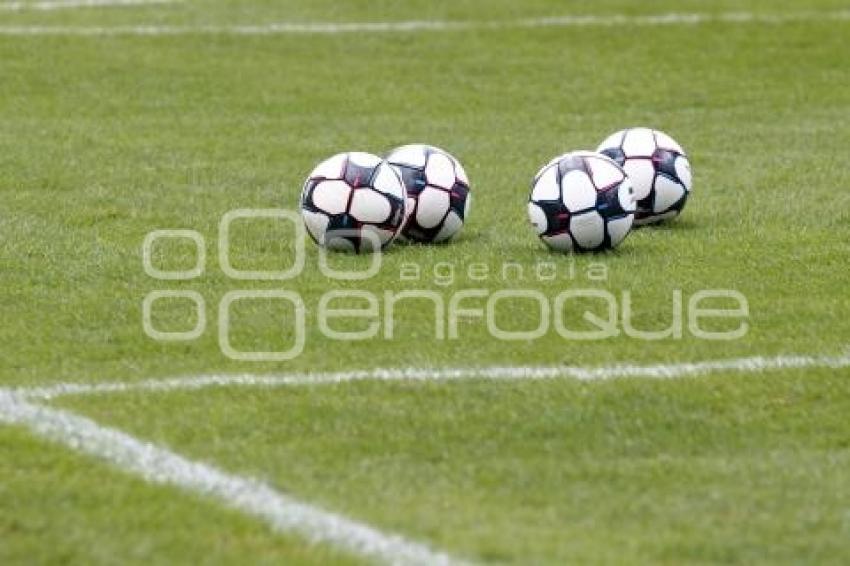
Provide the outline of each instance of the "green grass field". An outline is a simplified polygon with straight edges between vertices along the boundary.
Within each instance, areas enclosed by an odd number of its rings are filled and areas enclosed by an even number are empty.
[[[208,1],[156,5],[0,12],[0,389],[227,374],[280,374],[397,368],[457,368],[674,364],[756,356],[846,356],[849,344],[850,174],[850,71],[846,1],[718,1],[486,2]],[[262,480],[278,491],[466,560],[485,563],[842,564],[850,554],[850,367],[726,372],[680,379],[381,381],[275,388],[253,387],[69,396],[48,403],[233,474]],[[0,564],[364,563],[369,557],[278,531],[209,497],[154,483],[0,418]],[[321,274],[316,246],[308,245],[305,272],[291,281],[236,281],[221,272],[216,242],[221,215],[238,208],[296,208],[302,181],[316,163],[341,150],[385,151],[410,141],[440,145],[460,158],[471,178],[474,204],[462,237],[448,246],[395,245],[384,255],[379,275],[366,281],[336,281]],[[353,342],[329,340],[317,328],[318,303],[329,290],[432,290],[447,302],[461,290],[533,289],[551,297],[573,287],[632,293],[638,327],[657,330],[670,323],[672,293],[729,288],[746,296],[748,334],[733,341],[702,340],[686,330],[682,339],[569,341],[552,331],[533,341],[496,341],[479,318],[461,318],[458,339],[436,340],[434,313],[416,303],[397,306],[395,337]],[[690,154],[696,186],[682,217],[664,226],[635,230],[615,252],[571,257],[551,254],[539,243],[525,216],[529,184],[538,167],[565,150],[592,148],[611,132],[632,125],[656,126],[677,138]],[[290,362],[250,363],[224,357],[217,336],[218,303],[231,290],[297,291],[306,305],[305,351]],[[190,31],[201,26],[410,21],[504,22],[552,16],[640,16],[670,13],[784,15],[787,21],[591,25],[394,32],[240,34]],[[207,329],[197,340],[163,343],[142,331],[142,300],[153,290],[198,291],[206,301]],[[156,229],[193,229],[205,237],[206,270],[191,281],[157,281],[144,273],[141,242]],[[294,342],[287,309],[269,301],[233,305],[231,341],[242,350],[285,350]],[[234,223],[231,256],[239,269],[282,269],[292,262],[291,231],[274,222]],[[156,327],[177,332],[193,327],[193,309],[163,300],[153,314]],[[181,271],[194,265],[194,249],[182,240],[154,248],[157,266]],[[499,325],[516,330],[536,326],[536,312],[517,301],[499,310]],[[162,35],[74,35],[72,28],[104,30],[144,25],[184,30]],[[333,265],[361,270],[370,258],[336,253]],[[542,281],[533,274],[540,261],[557,264],[558,278]],[[470,276],[470,264],[486,264],[486,279]],[[400,277],[411,264],[422,270],[418,279]]]

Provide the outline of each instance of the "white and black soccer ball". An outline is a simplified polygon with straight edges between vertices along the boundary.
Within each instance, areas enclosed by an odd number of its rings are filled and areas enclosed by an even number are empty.
[[[598,251],[614,248],[622,242],[631,230],[635,209],[634,191],[630,180],[621,167],[608,157],[597,153],[581,151],[565,154],[552,160],[540,170],[534,178],[528,205],[529,218],[538,235],[547,246],[558,251]]]
[[[398,173],[406,189],[408,219],[403,230],[403,236],[410,240],[423,243],[438,243],[448,240],[460,232],[468,215],[471,199],[470,186],[466,172],[458,160],[446,151],[429,145],[415,144],[400,147],[391,151],[386,158]]]
[[[617,132],[602,142],[597,151],[608,156],[621,165],[632,181],[637,198],[637,209],[635,217],[635,224],[640,225],[658,222],[678,216],[683,209],[691,192],[692,178],[690,162],[684,150],[675,140],[663,132],[646,128],[632,128]]]
[[[334,249],[360,252],[373,251],[378,247],[383,248],[390,244],[400,232],[405,219],[406,203],[404,186],[394,169],[384,160],[373,154],[358,152],[351,152],[336,155],[320,163],[310,174],[304,184],[301,196],[301,212],[308,232],[319,245]]]

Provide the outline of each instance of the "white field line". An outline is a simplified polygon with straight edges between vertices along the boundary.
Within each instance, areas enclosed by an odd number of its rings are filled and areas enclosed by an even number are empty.
[[[0,2],[0,11],[18,12],[29,11],[51,11],[69,9],[105,7],[122,7],[148,5],[157,5],[175,3],[182,0],[42,0],[29,2],[18,1]]]
[[[291,22],[232,25],[157,25],[77,26],[0,26],[0,35],[26,36],[30,35],[91,36],[164,36],[187,35],[328,35],[358,33],[450,32],[455,31],[478,31],[535,28],[668,26],[695,25],[714,23],[749,24],[779,24],[810,21],[819,22],[850,22],[850,10],[837,11],[772,14],[749,12],[728,12],[713,14],[687,13],[670,13],[651,15],[617,15],[558,16],[500,21],[467,21],[419,20],[388,22],[352,22],[348,23],[318,22],[295,23]]]
[[[754,357],[680,364],[620,365],[593,368],[571,367],[508,367],[427,369],[405,368],[333,373],[267,376],[257,375],[214,375],[172,379],[94,384],[64,383],[38,388],[0,389],[0,423],[25,426],[38,435],[58,442],[71,449],[91,455],[153,483],[173,486],[201,495],[217,499],[226,505],[264,521],[279,532],[298,534],[311,541],[327,543],[355,554],[391,564],[451,564],[459,562],[448,555],[397,535],[382,532],[367,525],[280,493],[268,485],[253,479],[227,473],[206,464],[189,460],[164,448],[140,440],[118,430],[102,426],[87,418],[62,410],[35,404],[33,400],[46,401],[60,396],[138,391],[171,391],[233,386],[254,386],[271,387],[343,383],[362,380],[387,381],[445,381],[481,378],[500,380],[524,380],[570,378],[581,380],[600,380],[629,377],[636,378],[670,379],[721,372],[751,373],[787,369],[850,367],[850,353],[842,356],[798,356]]]
[[[161,447],[140,440],[118,430],[102,426],[91,420],[72,413],[31,403],[7,391],[0,391],[0,423],[26,426],[37,435],[60,443],[73,450],[93,456],[153,483],[172,486],[204,496],[216,499],[230,507],[262,520],[279,532],[299,535],[314,543],[326,543],[357,555],[389,564],[446,565],[459,562],[447,555],[397,535],[382,532],[367,525],[282,494],[265,483],[225,472],[203,463],[192,461]]]
[[[797,356],[753,357],[686,363],[646,365],[616,365],[600,367],[572,367],[568,366],[532,367],[424,368],[395,368],[325,373],[297,373],[278,375],[239,374],[205,375],[180,378],[144,380],[135,382],[77,383],[60,383],[50,386],[18,389],[10,392],[22,398],[37,400],[47,400],[69,395],[84,395],[141,391],[162,392],[236,386],[271,387],[337,384],[358,381],[416,381],[423,382],[465,380],[477,378],[495,380],[533,380],[567,378],[579,380],[603,380],[619,378],[671,379],[722,372],[753,373],[775,370],[817,368],[850,368],[850,354],[840,356]]]

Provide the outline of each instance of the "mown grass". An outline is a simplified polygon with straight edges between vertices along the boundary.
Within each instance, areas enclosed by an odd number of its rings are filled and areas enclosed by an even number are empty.
[[[814,21],[778,25],[720,24],[636,28],[604,27],[367,36],[0,37],[0,386],[231,372],[274,372],[404,366],[648,363],[787,353],[834,353],[845,350],[850,332],[846,279],[848,229],[847,107],[846,22]],[[847,540],[846,372],[812,371],[760,378],[738,376],[670,383],[551,384],[359,385],[350,388],[135,396],[71,402],[85,412],[229,468],[267,477],[281,488],[480,559],[606,562],[626,557],[657,562],[838,562]],[[295,207],[302,179],[316,162],[338,151],[360,149],[378,152],[415,140],[443,146],[463,160],[473,182],[474,208],[461,240],[447,247],[396,246],[386,255],[380,275],[364,283],[337,283],[320,274],[312,246],[304,274],[285,284],[230,281],[219,270],[216,237],[220,216],[233,208]],[[0,562],[20,562],[42,541],[33,562],[108,562],[95,542],[104,539],[109,556],[178,563],[200,556],[198,541],[231,535],[233,548],[209,547],[208,561],[337,560],[326,552],[278,539],[263,527],[190,497],[151,487],[29,438],[22,431],[5,431],[0,476],[5,501]],[[481,320],[465,320],[458,340],[432,339],[433,316],[421,307],[400,308],[394,340],[328,341],[316,329],[319,297],[329,289],[433,290],[447,300],[463,289],[536,289],[551,297],[576,286],[633,292],[642,328],[665,326],[673,290],[734,289],[748,297],[749,334],[731,343],[685,338],[648,343],[623,336],[598,342],[567,342],[552,331],[534,342],[493,341]],[[610,131],[638,123],[665,129],[691,153],[696,187],[682,219],[665,227],[635,231],[615,253],[571,258],[550,255],[536,240],[524,217],[528,183],[539,165],[567,149],[594,147]],[[578,12],[577,5],[541,1],[530,3],[368,3],[189,3],[154,9],[3,14],[4,24],[251,23],[270,20],[493,19]],[[225,293],[239,288],[296,290],[309,308],[305,353],[292,362],[254,365],[229,361],[218,350],[216,305]],[[197,290],[207,299],[209,325],[202,339],[188,343],[158,344],[142,332],[141,305],[146,293],[160,288]],[[142,272],[141,243],[151,229],[191,227],[206,237],[208,270],[191,282],[157,282]],[[291,338],[278,311],[259,305],[238,312],[240,346],[284,347]],[[273,227],[259,226],[235,243],[241,265],[281,266],[291,248]],[[794,2],[653,3],[647,11],[798,10]],[[499,320],[515,328],[534,325],[534,314],[518,303]],[[180,329],[190,313],[179,308],[157,314],[163,327]],[[544,282],[532,276],[537,262],[556,262],[563,277]],[[192,250],[176,245],[162,266],[191,264]],[[632,3],[610,2],[593,7],[600,12],[638,11]],[[470,263],[486,263],[491,274],[482,282],[467,275]],[[423,269],[420,280],[400,281],[399,272],[412,263]],[[517,263],[525,277],[500,277],[503,262]],[[333,261],[355,269],[365,258],[341,256]],[[457,274],[449,284],[433,274],[449,265]],[[603,265],[605,281],[589,279],[587,269]]]
[[[229,470],[270,481],[279,488],[385,528],[427,540],[461,557],[509,563],[708,563],[840,563],[849,549],[850,459],[846,417],[850,404],[850,371],[819,371],[742,376],[734,374],[669,382],[626,380],[602,383],[558,381],[523,383],[373,384],[125,395],[64,400],[60,403],[195,458],[214,461]]]

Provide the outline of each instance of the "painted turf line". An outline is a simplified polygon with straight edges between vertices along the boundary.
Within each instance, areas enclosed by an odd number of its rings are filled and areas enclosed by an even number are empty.
[[[602,380],[628,377],[635,378],[669,379],[723,372],[750,373],[789,369],[850,367],[850,353],[842,356],[796,356],[754,357],[691,363],[644,365],[619,365],[592,368],[572,367],[510,367],[422,369],[406,368],[318,374],[262,375],[215,375],[184,378],[95,384],[61,383],[53,386],[12,390],[0,388],[0,423],[26,426],[37,435],[60,443],[71,449],[100,459],[153,483],[175,487],[203,496],[214,498],[226,505],[263,521],[279,532],[299,535],[313,542],[326,543],[354,554],[390,564],[453,565],[459,562],[447,554],[395,534],[382,532],[370,526],[280,493],[267,484],[254,479],[227,473],[207,464],[190,460],[168,450],[70,412],[34,403],[68,395],[146,391],[196,390],[210,387],[249,386],[271,387],[342,383],[365,380],[384,381],[446,381],[479,378],[499,380],[524,380],[570,378],[581,380]]]
[[[467,21],[421,20],[386,22],[353,22],[347,23],[317,22],[295,23],[289,22],[248,25],[152,25],[112,26],[0,26],[0,35],[23,36],[55,35],[62,36],[166,36],[189,35],[326,35],[361,33],[387,33],[477,31],[541,28],[608,27],[677,26],[717,23],[744,24],[780,24],[798,22],[841,22],[850,21],[850,10],[822,12],[800,12],[785,14],[769,14],[749,12],[727,12],[715,14],[685,13],[671,13],[651,15],[617,15],[559,16],[521,19],[506,21]]]
[[[448,555],[397,535],[382,532],[367,525],[282,494],[266,484],[253,479],[227,473],[204,463],[192,461],[166,449],[135,438],[118,430],[102,426],[87,418],[65,411],[31,403],[11,393],[0,390],[0,421],[10,425],[23,425],[39,436],[58,442],[73,450],[93,456],[153,483],[171,486],[218,500],[226,505],[263,521],[279,532],[299,535],[314,543],[326,543],[354,554],[389,564],[432,565],[446,565],[460,563]]]
[[[63,0],[40,0],[42,1],[24,2],[20,1],[0,2],[0,11],[20,12],[27,11],[49,11],[84,8],[109,7],[121,7],[168,4],[179,2],[183,0]]]
[[[111,382],[91,384],[79,383],[60,383],[49,386],[17,389],[13,393],[21,398],[37,400],[48,400],[70,395],[86,395],[140,391],[145,392],[163,392],[237,386],[260,387],[274,387],[337,384],[359,381],[408,381],[433,382],[475,379],[504,380],[535,380],[564,378],[590,381],[622,378],[675,379],[723,372],[752,373],[791,369],[832,368],[836,369],[850,367],[850,354],[840,356],[796,356],[754,357],[687,363],[643,365],[617,365],[598,367],[553,366],[533,367],[430,368],[394,368],[328,373],[298,373],[278,375],[238,374],[206,375],[181,378],[144,380],[136,382]]]

